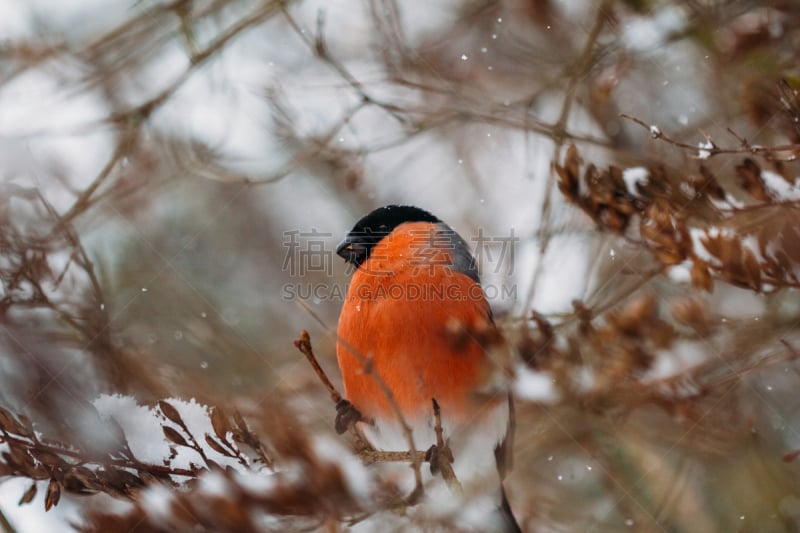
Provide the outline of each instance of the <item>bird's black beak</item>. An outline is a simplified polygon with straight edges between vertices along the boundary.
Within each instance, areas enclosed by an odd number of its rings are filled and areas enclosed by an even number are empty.
[[[336,247],[336,254],[343,258],[346,262],[358,265],[365,251],[364,246],[360,244],[353,242],[350,237],[347,237]]]
[[[352,243],[347,238],[337,245],[336,254],[345,259],[345,260],[349,260],[348,259],[352,250]]]

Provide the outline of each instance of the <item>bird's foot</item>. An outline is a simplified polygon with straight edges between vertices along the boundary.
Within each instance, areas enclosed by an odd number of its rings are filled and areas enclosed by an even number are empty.
[[[432,445],[425,453],[425,460],[429,463],[431,474],[435,475],[442,471],[442,469],[445,464],[449,467],[454,461],[453,455],[448,443],[446,443],[442,446]]]
[[[345,432],[351,424],[366,420],[360,412],[352,403],[345,399],[342,399],[337,403],[336,408],[335,429],[338,434],[341,434]]]

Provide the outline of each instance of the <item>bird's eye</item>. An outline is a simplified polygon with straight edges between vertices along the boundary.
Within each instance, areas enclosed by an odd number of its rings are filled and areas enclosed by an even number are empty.
[[[381,224],[378,228],[379,232],[388,232],[389,229],[387,225],[385,224]]]

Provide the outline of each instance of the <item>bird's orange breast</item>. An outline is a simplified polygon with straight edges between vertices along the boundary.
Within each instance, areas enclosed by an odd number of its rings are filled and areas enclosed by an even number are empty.
[[[474,413],[476,393],[486,379],[488,367],[485,351],[477,341],[457,342],[453,330],[459,328],[471,330],[490,325],[490,310],[479,284],[466,275],[451,268],[451,251],[447,242],[438,242],[430,232],[436,226],[426,223],[405,223],[379,243],[353,276],[339,320],[337,354],[347,398],[368,418],[390,418],[394,417],[390,401],[374,376],[378,375],[391,392],[404,417],[413,418],[431,413],[431,400],[435,398],[442,407],[443,415],[455,420],[465,420]]]

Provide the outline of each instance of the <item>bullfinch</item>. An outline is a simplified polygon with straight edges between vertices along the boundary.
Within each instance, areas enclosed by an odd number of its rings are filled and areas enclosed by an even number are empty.
[[[339,319],[337,334],[337,357],[347,398],[338,414],[357,418],[360,431],[378,450],[397,451],[409,449],[396,411],[413,430],[415,444],[421,451],[436,443],[433,399],[440,405],[442,426],[454,459],[453,470],[466,493],[486,493],[484,509],[470,501],[462,512],[482,515],[467,522],[478,530],[520,532],[501,485],[509,463],[513,424],[513,405],[506,389],[498,384],[496,366],[477,335],[456,333],[486,331],[494,328],[492,312],[484,294],[473,255],[464,239],[434,215],[417,207],[390,205],[376,209],[359,220],[336,250],[354,270]],[[347,426],[337,417],[337,430],[343,431]]]

